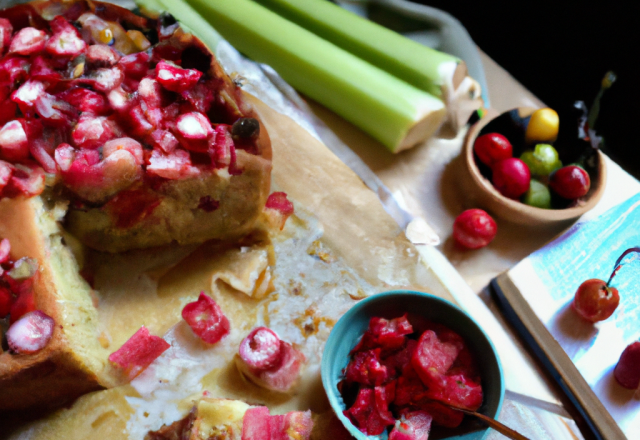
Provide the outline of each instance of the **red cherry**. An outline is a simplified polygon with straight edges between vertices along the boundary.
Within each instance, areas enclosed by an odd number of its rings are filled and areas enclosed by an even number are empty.
[[[494,164],[492,168],[492,183],[499,192],[506,197],[513,199],[517,199],[525,193],[529,188],[531,178],[528,166],[521,160],[517,158],[507,158]]]
[[[512,146],[506,137],[498,133],[488,133],[477,138],[474,144],[474,151],[482,163],[489,166],[501,160],[509,158],[513,156],[512,150]]]
[[[622,386],[629,389],[636,389],[640,384],[640,341],[636,341],[625,348],[614,370],[614,376],[618,383]]]
[[[493,240],[497,232],[497,226],[493,218],[484,211],[480,209],[469,209],[460,214],[455,220],[453,226],[453,235],[454,239],[459,246],[469,249],[477,249],[485,246]]]
[[[566,199],[573,200],[582,197],[587,194],[590,187],[590,180],[589,176],[585,170],[575,165],[570,165],[561,168],[551,175],[551,178],[549,184],[550,188],[560,196]]]
[[[576,293],[572,306],[577,313],[585,319],[591,322],[596,322],[604,320],[610,317],[618,306],[620,300],[618,290],[613,287],[609,287],[605,281],[598,279],[589,279],[581,284]]]

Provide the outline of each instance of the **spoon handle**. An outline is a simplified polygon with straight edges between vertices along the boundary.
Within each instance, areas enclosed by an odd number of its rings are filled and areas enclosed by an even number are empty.
[[[530,440],[528,438],[494,419],[484,415],[477,412],[464,409],[452,406],[450,408],[460,411],[466,414],[474,416],[478,418],[495,430],[507,437],[514,440]]]

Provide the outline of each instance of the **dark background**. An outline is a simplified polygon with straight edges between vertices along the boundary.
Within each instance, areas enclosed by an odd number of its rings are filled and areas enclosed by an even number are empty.
[[[638,134],[640,126],[640,2],[634,1],[623,3],[618,1],[580,2],[551,1],[469,2],[434,0],[413,0],[448,12],[462,22],[477,45],[552,109],[569,105],[578,100],[583,100],[589,108],[599,89],[602,78],[608,70],[613,70],[618,78],[613,87],[606,92],[601,103],[600,116],[595,128],[605,139],[604,151],[626,170],[640,179],[640,142]]]

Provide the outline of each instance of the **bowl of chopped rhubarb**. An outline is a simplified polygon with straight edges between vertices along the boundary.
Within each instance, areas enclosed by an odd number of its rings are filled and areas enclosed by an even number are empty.
[[[480,440],[488,434],[488,428],[474,418],[465,415],[453,407],[475,411],[493,418],[499,414],[504,394],[504,381],[500,362],[492,343],[477,323],[458,307],[445,300],[426,293],[401,290],[377,294],[360,302],[346,313],[335,325],[326,344],[322,361],[322,381],[333,409],[348,431],[356,438],[362,440],[374,439],[405,440],[449,439]]]

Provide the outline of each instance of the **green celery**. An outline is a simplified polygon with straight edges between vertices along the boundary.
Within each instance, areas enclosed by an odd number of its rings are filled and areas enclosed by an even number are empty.
[[[254,60],[271,65],[287,81],[298,90],[332,110],[368,133],[394,152],[410,147],[434,134],[443,122],[446,112],[443,101],[370,64],[261,6],[249,0],[189,0],[190,4],[207,20],[237,49]],[[178,18],[182,0],[150,0],[160,2]],[[193,27],[191,21],[185,21],[187,25]]]
[[[455,90],[457,83],[466,76],[466,65],[454,56],[440,52],[418,43],[342,8],[326,0],[254,0],[264,6],[321,37],[409,83],[438,97],[442,97],[442,86],[446,86],[447,82],[452,82]]]

